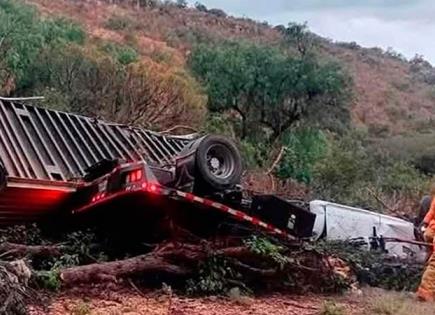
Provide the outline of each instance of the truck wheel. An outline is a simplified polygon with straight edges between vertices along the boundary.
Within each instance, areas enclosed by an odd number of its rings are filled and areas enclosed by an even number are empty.
[[[242,163],[240,154],[235,144],[230,140],[225,137],[210,135],[204,138],[199,145],[196,151],[196,160],[197,176],[199,175],[202,181],[213,189],[218,190],[222,190],[230,188],[240,183],[242,172]]]

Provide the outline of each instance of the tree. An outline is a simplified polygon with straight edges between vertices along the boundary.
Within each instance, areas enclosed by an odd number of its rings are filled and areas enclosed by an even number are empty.
[[[182,8],[186,8],[188,4],[186,0],[177,0],[176,3],[177,7]]]
[[[195,80],[185,72],[177,68],[168,68],[154,64],[146,64],[138,62],[125,65],[109,55],[94,54],[86,49],[75,45],[60,48],[45,50],[34,63],[28,80],[34,84],[27,87],[27,91],[49,91],[45,100],[50,106],[92,116],[96,116],[120,123],[140,125],[150,128],[167,128],[174,125],[190,123],[194,126],[202,122],[205,100],[199,89]]]
[[[199,2],[196,2],[195,5],[195,7],[198,11],[203,12],[208,12],[208,8],[203,4]]]
[[[279,137],[292,126],[310,113],[310,109],[319,104],[324,104],[321,110],[327,115],[329,107],[345,107],[346,103],[341,100],[347,92],[346,84],[347,78],[338,66],[327,64],[323,65],[312,58],[299,58],[290,56],[276,49],[254,44],[240,43],[228,43],[215,47],[201,46],[192,53],[190,63],[192,70],[206,86],[209,98],[209,110],[217,112],[232,111],[237,113],[241,123],[240,136],[243,139],[263,127],[270,133],[269,141],[273,141]]]
[[[33,8],[11,0],[4,0],[0,2],[0,93],[9,94],[13,93],[17,87],[20,88],[24,85],[28,84],[27,79],[27,73],[43,48],[63,45],[72,42],[82,44],[85,39],[85,33],[78,25],[62,19],[48,19],[44,20],[40,19]]]
[[[306,22],[301,24],[299,23],[294,23],[292,22],[288,24],[288,27],[282,30],[286,39],[290,44],[295,46],[298,52],[304,57],[311,49],[314,43],[312,34],[309,30]]]

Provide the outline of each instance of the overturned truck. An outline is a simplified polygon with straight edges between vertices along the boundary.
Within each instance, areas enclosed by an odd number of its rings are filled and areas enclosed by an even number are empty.
[[[234,222],[286,238],[311,236],[316,215],[274,195],[247,195],[240,186],[242,171],[242,161],[236,146],[231,140],[220,136],[194,134],[183,136],[171,136],[131,126],[110,123],[94,118],[37,107],[2,99],[0,103],[0,225],[5,225],[42,220],[86,220],[91,218],[100,222],[111,217],[111,222],[128,229],[162,233],[159,222],[175,219],[190,229],[202,234],[214,233],[225,224],[227,230]]]

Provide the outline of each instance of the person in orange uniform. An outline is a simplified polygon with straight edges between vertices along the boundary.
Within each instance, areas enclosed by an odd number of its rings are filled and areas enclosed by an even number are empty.
[[[433,244],[433,245],[430,249],[430,257],[423,275],[420,286],[417,292],[417,296],[420,300],[427,301],[435,301],[435,238],[434,240],[435,234],[435,183],[431,190],[432,202],[429,210],[425,216],[423,222],[421,226],[421,230],[424,234],[424,238],[426,242]]]

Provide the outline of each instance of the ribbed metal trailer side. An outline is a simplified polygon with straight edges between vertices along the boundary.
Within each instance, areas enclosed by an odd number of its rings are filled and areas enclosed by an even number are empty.
[[[0,100],[0,159],[6,170],[8,177],[15,178],[54,181],[69,181],[83,176],[86,169],[104,159],[117,159],[127,161],[145,161],[150,165],[164,169],[173,167],[175,159],[185,147],[189,145],[193,140],[188,137],[178,137],[166,136],[147,130],[116,124],[108,123],[100,120],[78,115],[45,109],[8,101]]]

